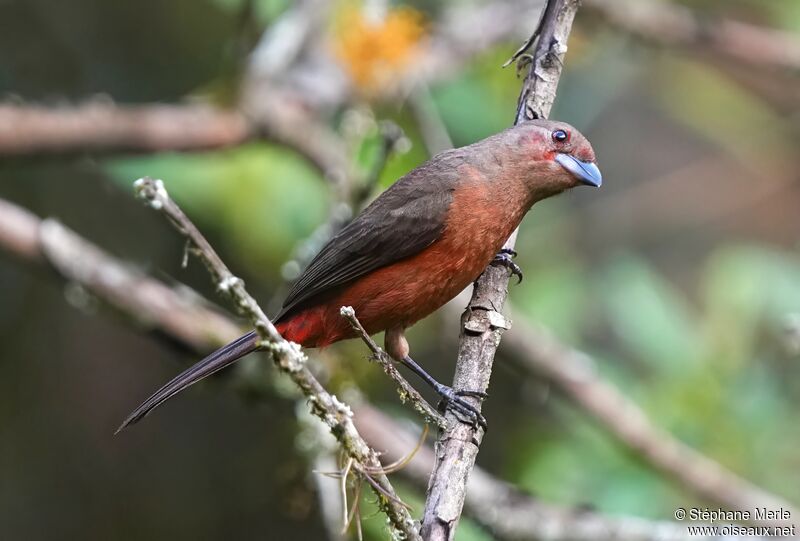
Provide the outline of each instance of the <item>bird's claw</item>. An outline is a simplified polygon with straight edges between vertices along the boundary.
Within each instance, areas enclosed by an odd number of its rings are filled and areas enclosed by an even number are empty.
[[[522,282],[523,276],[521,268],[512,259],[518,254],[512,249],[504,248],[493,258],[492,264],[503,266],[511,270],[511,276],[517,276],[518,280],[518,284]]]
[[[485,433],[488,429],[488,424],[485,418],[477,408],[466,401],[462,397],[467,396],[474,397],[482,400],[488,397],[486,393],[479,391],[461,390],[457,391],[447,386],[440,384],[435,390],[441,396],[442,400],[440,404],[440,408],[443,406],[445,410],[450,410],[462,422],[471,426],[476,429],[480,426]]]
[[[455,396],[468,396],[476,398],[483,400],[487,399],[489,397],[488,393],[480,391],[468,390],[454,390]]]

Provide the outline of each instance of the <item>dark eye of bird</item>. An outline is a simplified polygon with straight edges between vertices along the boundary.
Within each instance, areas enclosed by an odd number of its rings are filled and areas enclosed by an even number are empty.
[[[559,129],[552,132],[552,139],[557,142],[564,142],[568,140],[569,138],[569,133],[564,130]]]

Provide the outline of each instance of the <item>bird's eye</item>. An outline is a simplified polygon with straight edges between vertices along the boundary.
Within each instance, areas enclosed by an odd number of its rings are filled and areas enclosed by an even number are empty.
[[[552,137],[553,141],[558,142],[565,142],[569,140],[570,136],[568,132],[561,129],[559,129],[552,132]]]

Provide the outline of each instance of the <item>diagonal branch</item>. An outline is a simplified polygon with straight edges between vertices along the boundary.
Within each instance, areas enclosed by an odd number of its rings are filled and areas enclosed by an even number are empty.
[[[90,292],[118,312],[130,318],[139,328],[164,332],[186,346],[202,351],[225,344],[241,335],[241,328],[229,318],[204,303],[201,297],[185,286],[173,288],[140,272],[132,265],[120,261],[53,219],[41,219],[24,209],[0,198],[0,249],[15,256],[20,260],[46,270],[55,270],[61,278]]]
[[[259,336],[262,348],[271,354],[273,360],[280,370],[289,376],[301,390],[311,405],[311,411],[325,423],[360,470],[371,472],[367,478],[374,490],[381,508],[386,514],[394,530],[406,539],[420,540],[415,523],[404,504],[398,498],[386,475],[382,473],[382,467],[377,455],[361,437],[352,420],[352,410],[333,395],[329,394],[319,382],[306,365],[307,358],[298,345],[283,339],[252,296],[246,290],[242,280],[234,276],[201,233],[169,196],[161,181],[143,177],[135,183],[137,195],[153,208],[165,215],[176,228],[190,243],[194,252],[207,268],[218,290],[228,296],[232,300],[239,311],[249,319]]]
[[[503,330],[509,327],[501,312],[506,299],[510,270],[490,265],[476,282],[470,302],[462,319],[462,328],[453,389],[486,392],[488,386],[495,354]],[[468,479],[475,462],[483,434],[477,428],[461,423],[451,413],[447,415],[448,427],[440,433],[436,448],[436,464],[431,477],[421,531],[426,540],[452,540],[463,508]],[[535,32],[539,34],[529,71],[522,85],[515,124],[528,119],[547,117],[554,100],[566,50],[566,44],[579,4],[579,0],[549,0]],[[512,250],[516,237],[516,231],[505,245]],[[480,407],[478,399],[472,399],[475,406]]]
[[[341,307],[341,314],[348,322],[352,328],[371,351],[375,360],[379,363],[384,371],[398,386],[398,391],[403,401],[410,400],[415,409],[428,420],[432,421],[443,428],[447,425],[441,414],[431,407],[414,387],[410,385],[397,369],[389,357],[375,342],[366,331],[358,319],[354,310],[351,306]]]

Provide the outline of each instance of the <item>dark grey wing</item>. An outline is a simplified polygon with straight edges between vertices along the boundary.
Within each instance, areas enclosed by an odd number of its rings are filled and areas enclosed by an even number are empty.
[[[330,291],[382,267],[419,253],[438,239],[444,229],[446,218],[458,177],[457,166],[461,161],[460,152],[450,151],[436,157],[403,177],[383,193],[349,224],[328,242],[311,262],[293,285],[276,320],[281,318],[294,308],[319,295]]]

